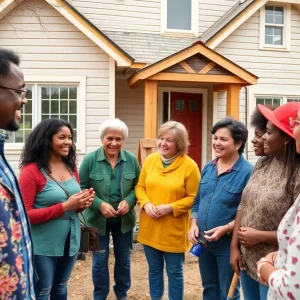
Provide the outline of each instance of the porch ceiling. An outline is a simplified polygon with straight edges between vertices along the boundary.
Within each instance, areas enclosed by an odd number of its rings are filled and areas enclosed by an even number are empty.
[[[258,77],[249,72],[206,46],[201,42],[196,42],[191,46],[138,71],[128,79],[128,83],[129,87],[133,87],[142,81],[147,80],[164,81],[209,83],[216,84],[239,84],[243,86],[256,84]]]

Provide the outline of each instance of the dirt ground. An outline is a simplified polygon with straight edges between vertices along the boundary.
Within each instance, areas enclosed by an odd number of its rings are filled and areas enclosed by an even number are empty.
[[[130,299],[136,299],[143,300],[150,299],[148,283],[148,267],[142,248],[140,244],[134,244],[131,261],[132,281],[132,286],[127,297]],[[91,256],[89,252],[85,261],[77,261],[69,283],[69,300],[87,300],[92,299],[93,288],[91,272]],[[184,276],[185,282],[184,299],[189,300],[202,299],[202,288],[197,260],[188,253],[187,252],[184,267]],[[110,274],[113,275],[113,268],[114,262],[113,253],[111,253],[109,262]],[[112,288],[113,284],[112,277],[111,275],[111,291],[107,299],[112,300],[115,298]],[[168,289],[167,286],[167,277],[165,273],[165,289],[164,300],[168,299],[167,294]]]

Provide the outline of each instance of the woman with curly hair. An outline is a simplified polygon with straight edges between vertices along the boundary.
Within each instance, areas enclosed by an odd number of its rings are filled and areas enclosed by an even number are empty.
[[[76,148],[73,142],[73,131],[70,124],[63,120],[49,119],[41,122],[37,125],[27,139],[22,153],[20,165],[21,170],[19,179],[26,210],[30,221],[33,241],[35,267],[39,278],[35,285],[36,300],[46,299],[67,299],[67,284],[76,259],[80,244],[80,224],[77,213],[90,206],[94,196],[93,189],[81,191],[80,189],[78,173],[76,167]]]

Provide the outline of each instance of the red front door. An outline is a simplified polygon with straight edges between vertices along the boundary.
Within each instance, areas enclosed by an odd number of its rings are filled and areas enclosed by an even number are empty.
[[[189,138],[190,144],[189,151],[188,155],[197,163],[199,168],[201,169],[201,159],[202,137],[202,94],[180,93],[175,92],[171,92],[171,100],[170,119],[182,123],[187,129],[189,133]]]

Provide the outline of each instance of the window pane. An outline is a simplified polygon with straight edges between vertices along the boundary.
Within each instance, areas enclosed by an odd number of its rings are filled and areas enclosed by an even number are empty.
[[[77,87],[70,87],[69,90],[69,99],[77,99]]]
[[[68,115],[60,115],[60,119],[62,119],[68,122],[69,120],[68,119]]]
[[[284,17],[282,16],[275,16],[275,24],[284,24]]]
[[[184,100],[176,99],[175,111],[176,110],[184,110]]]
[[[266,34],[265,39],[265,44],[269,45],[273,45],[273,36],[267,36]]]
[[[265,30],[265,34],[268,35],[273,35],[274,33],[274,28],[272,27],[266,26]]]
[[[77,130],[75,129],[73,129],[73,142],[75,142],[76,144],[77,138]]]
[[[20,131],[16,131],[15,134],[15,142],[18,143],[23,143],[24,139],[23,138],[24,130],[18,130]]]
[[[41,91],[42,93],[42,99],[49,99],[50,95],[50,88],[48,87],[42,87]]]
[[[51,119],[59,119],[59,115],[51,115]]]
[[[77,112],[77,102],[75,101],[69,101],[69,113],[72,114],[76,114]]]
[[[60,99],[68,99],[68,88],[66,87],[61,87],[60,90]]]
[[[69,116],[69,121],[73,129],[76,129],[77,127],[77,116]]]
[[[30,99],[32,99],[32,86],[25,86],[25,88],[27,91],[26,96],[27,100]]]
[[[63,100],[61,101],[60,102],[60,113],[63,114],[68,114],[68,102],[67,100]]]
[[[274,16],[272,15],[266,15],[265,18],[265,23],[269,24],[273,24],[274,22]]]
[[[167,0],[167,29],[192,30],[191,29],[191,12],[192,14],[191,5],[191,0]]]
[[[32,100],[27,99],[27,104],[23,106],[23,112],[27,114],[31,114],[32,112]]]
[[[51,99],[59,99],[59,88],[57,87],[51,87]]]
[[[25,115],[24,125],[24,129],[31,129],[32,127],[32,119],[31,115]]]
[[[50,111],[50,101],[42,100],[42,114],[48,114]]]
[[[41,119],[43,120],[48,119],[49,119],[49,115],[42,115]]]
[[[273,99],[273,106],[276,107],[280,106],[280,99]]]
[[[30,130],[25,130],[25,142],[32,131]]]
[[[52,99],[51,104],[51,114],[58,114],[59,112],[59,101],[54,100],[54,102]]]

